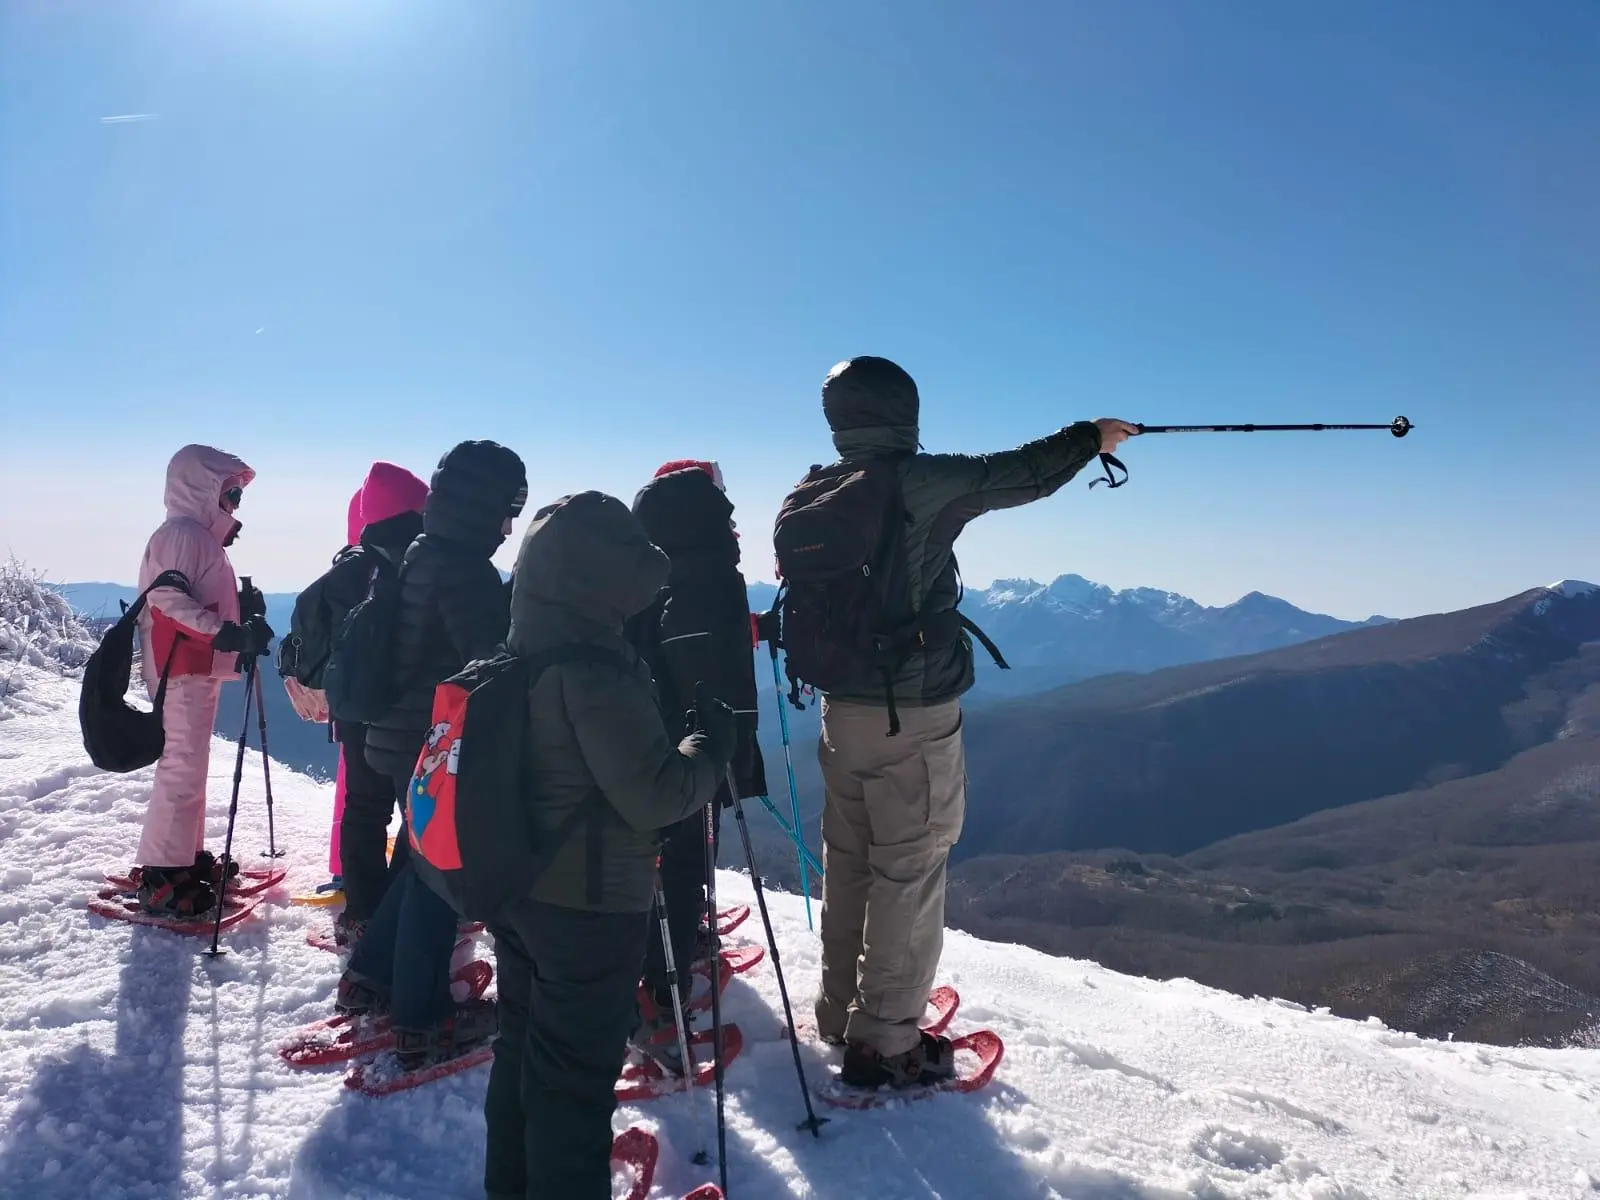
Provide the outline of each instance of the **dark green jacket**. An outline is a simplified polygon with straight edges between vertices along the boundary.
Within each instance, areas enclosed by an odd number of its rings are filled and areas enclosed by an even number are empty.
[[[547,838],[570,811],[599,789],[606,801],[600,835],[600,891],[596,900],[589,898],[589,841],[581,825],[530,892],[534,900],[571,908],[613,912],[645,912],[654,896],[657,832],[707,805],[724,777],[729,759],[708,753],[704,734],[670,737],[658,707],[650,671],[622,635],[624,621],[653,601],[668,575],[667,557],[649,542],[636,518],[620,500],[592,492],[563,499],[537,515],[520,551],[512,582],[510,652],[523,657],[559,645],[584,642],[616,652],[631,669],[580,661],[547,668],[530,689],[525,798],[536,831]]]
[[[916,426],[882,426],[844,429],[834,433],[832,441],[844,461],[907,453],[899,468],[907,514],[907,565],[913,610],[927,615],[956,609],[961,594],[954,542],[969,521],[989,511],[1019,506],[1054,494],[1097,456],[1101,444],[1098,426],[1085,420],[1012,450],[986,455],[916,453],[919,435]],[[973,647],[965,631],[953,644],[938,650],[914,653],[895,677],[895,705],[909,707],[933,705],[955,699],[970,689],[974,682]],[[868,676],[858,686],[830,694],[830,698],[883,706],[886,702],[881,680]]]

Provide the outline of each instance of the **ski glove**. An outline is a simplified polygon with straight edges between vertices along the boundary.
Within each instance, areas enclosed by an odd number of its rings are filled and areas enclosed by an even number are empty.
[[[264,656],[268,653],[269,645],[275,634],[263,616],[254,616],[242,625],[231,622],[225,622],[212,640],[212,647],[215,651],[225,653],[237,653],[246,657]]]
[[[731,707],[717,698],[702,680],[695,685],[695,707],[690,713],[691,726],[695,731],[704,735],[704,751],[724,770],[731,761],[737,747],[737,719]]]

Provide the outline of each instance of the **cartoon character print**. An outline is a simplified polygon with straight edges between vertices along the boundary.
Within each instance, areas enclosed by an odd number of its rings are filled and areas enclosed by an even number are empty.
[[[428,733],[411,784],[409,799],[411,837],[413,848],[421,852],[428,861],[436,861],[435,856],[444,847],[430,847],[427,843],[427,832],[442,804],[449,815],[446,825],[453,825],[455,779],[458,773],[461,739],[454,733],[455,723],[447,719],[434,724]]]

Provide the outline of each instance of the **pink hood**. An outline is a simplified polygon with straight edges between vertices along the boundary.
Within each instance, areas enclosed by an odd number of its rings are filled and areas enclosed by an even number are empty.
[[[346,546],[352,546],[358,544],[363,527],[362,512],[362,491],[358,489],[351,499],[347,511],[347,535]]]
[[[166,475],[164,503],[168,519],[186,517],[204,526],[221,544],[238,522],[220,507],[221,493],[230,486],[247,486],[255,476],[255,471],[237,457],[207,445],[191,444],[179,449],[169,462]]]
[[[407,512],[423,513],[429,492],[428,484],[410,471],[393,463],[380,461],[373,463],[359,493],[362,528]]]

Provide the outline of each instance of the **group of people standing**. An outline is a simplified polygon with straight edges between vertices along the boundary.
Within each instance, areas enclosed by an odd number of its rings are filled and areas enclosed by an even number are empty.
[[[608,1197],[614,1087],[631,1045],[679,1070],[661,1022],[673,1021],[663,945],[649,914],[661,885],[676,964],[693,962],[705,906],[706,846],[723,805],[767,791],[757,734],[753,636],[731,503],[716,461],[667,462],[629,504],[595,490],[564,496],[534,511],[508,583],[492,564],[530,492],[522,459],[494,441],[466,441],[447,451],[427,482],[391,463],[374,463],[351,508],[350,542],[314,587],[320,604],[355,607],[388,569],[399,583],[389,660],[394,693],[385,714],[366,723],[334,722],[345,783],[338,852],[346,901],[338,934],[352,952],[335,1001],[344,1012],[389,1011],[402,1063],[417,1066],[493,1037],[485,1189],[491,1197]],[[815,1013],[823,1040],[845,1046],[843,1081],[869,1087],[925,1082],[952,1074],[950,1042],[919,1030],[942,945],[945,860],[960,834],[966,795],[959,697],[973,684],[972,644],[960,631],[899,656],[886,691],[877,669],[823,695],[819,756],[824,774],[822,975]],[[274,636],[263,614],[241,603],[226,550],[240,530],[238,510],[254,472],[239,459],[206,446],[184,446],[168,464],[167,519],[147,545],[140,588],[175,570],[190,586],[153,589],[142,621],[144,677],[152,692],[166,676],[166,737],[140,847],[141,902],[156,914],[202,914],[224,869],[203,850],[206,765],[219,683],[237,675],[240,656],[264,655]],[[405,799],[430,729],[435,685],[496,652],[531,658],[573,645],[587,648],[531,675],[519,752],[526,758],[517,794],[491,798],[539,842],[559,841],[539,871],[492,920],[499,1002],[454,1003],[448,969],[460,918],[437,874],[410,846],[405,826],[386,860],[386,826]],[[978,456],[920,453],[916,383],[892,361],[864,356],[837,365],[823,383],[823,408],[842,461],[888,461],[904,504],[896,522],[911,612],[954,614],[960,596],[952,543],[974,516],[1048,496],[1137,430],[1121,420],[1081,421],[1010,452]],[[653,1003],[641,1013],[640,979]]]

